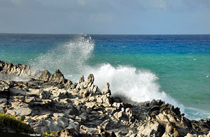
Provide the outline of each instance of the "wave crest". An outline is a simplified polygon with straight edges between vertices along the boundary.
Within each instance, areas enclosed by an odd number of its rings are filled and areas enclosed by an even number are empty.
[[[160,92],[160,87],[161,87],[157,81],[159,78],[153,73],[148,70],[139,70],[134,67],[124,66],[113,67],[112,65],[108,64],[103,64],[98,67],[93,67],[89,70],[84,73],[87,77],[90,72],[94,74],[95,78],[96,79],[94,83],[102,90],[105,86],[105,82],[106,82],[110,83],[110,87],[112,95],[115,96],[120,96],[125,98],[128,100],[136,102],[152,101],[154,99],[160,99],[172,104],[180,108],[183,113],[184,111],[184,106],[180,104],[175,100],[164,92],[164,91]]]
[[[91,37],[84,35],[80,36],[77,36],[72,40],[63,45],[58,45],[56,48],[49,51],[45,54],[41,54],[40,56],[33,60],[29,62],[30,66],[31,66],[36,69],[45,68],[49,70],[50,71],[55,71],[56,69],[60,69],[64,74],[73,73],[77,74],[81,73],[81,72],[85,65],[86,60],[90,57],[94,49],[94,42],[91,38]]]
[[[90,73],[94,74],[95,80],[95,85],[99,86],[100,90],[104,88],[106,84],[106,82],[110,83],[111,92],[113,96],[121,96],[133,101],[138,102],[150,101],[154,99],[160,99],[172,104],[176,106],[176,107],[180,107],[182,112],[184,111],[184,107],[178,103],[172,98],[164,92],[160,92],[160,86],[158,82],[157,83],[158,78],[156,75],[148,70],[139,70],[134,67],[124,66],[113,67],[111,64],[97,64],[97,66],[92,66],[88,65],[87,61],[91,56],[93,52],[95,44],[94,43],[90,36],[83,35],[79,35],[69,42],[63,45],[60,45],[56,48],[51,50],[46,54],[41,55],[29,64],[34,68],[40,68],[44,67],[50,71],[54,71],[59,68],[65,77],[73,81],[78,81],[79,77],[82,75],[88,76]]]

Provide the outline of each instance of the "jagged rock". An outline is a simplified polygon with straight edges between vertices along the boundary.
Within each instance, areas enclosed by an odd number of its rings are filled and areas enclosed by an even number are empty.
[[[69,122],[68,123],[68,119],[64,117],[61,117],[57,119],[58,126],[62,128],[63,128],[67,127]],[[58,131],[57,129],[56,131]]]
[[[118,120],[122,120],[121,119],[123,115],[123,112],[121,111],[117,112],[115,112],[113,116]]]
[[[29,92],[27,92],[27,95],[30,96],[35,96],[33,97],[39,96],[42,91],[43,90],[37,89],[33,89],[29,88]]]
[[[91,86],[93,84],[94,80],[94,75],[92,74],[90,74],[87,79],[86,82],[85,80],[87,87],[88,85]]]
[[[40,96],[38,96],[42,99],[49,99],[51,95],[48,91],[41,91]]]
[[[107,119],[103,121],[100,125],[102,129],[106,130],[107,128],[108,123],[109,125],[110,119]]]
[[[61,70],[57,69],[54,74],[50,76],[49,81],[50,82],[60,83],[64,84],[66,81],[63,75],[60,71]]]
[[[7,102],[7,99],[5,98],[0,98],[0,113],[4,112],[6,106],[5,106]]]
[[[109,83],[107,83],[102,95],[98,86],[93,84],[94,80],[93,74],[89,75],[85,82],[83,75],[80,79],[78,83],[71,84],[73,83],[69,80],[65,79],[62,73],[58,69],[52,76],[48,70],[38,70],[34,71],[31,67],[23,64],[13,65],[11,62],[7,63],[3,61],[0,61],[0,78],[10,79],[14,79],[14,76],[19,76],[32,78],[31,80],[26,82],[6,81],[0,80],[0,112],[5,112],[11,115],[16,115],[23,118],[25,122],[30,124],[36,131],[50,133],[51,131],[60,130],[57,135],[62,136],[66,135],[81,136],[115,136],[115,134],[121,136],[180,136],[204,136],[202,137],[210,136],[210,119],[196,121],[187,119],[184,115],[180,113],[180,109],[170,104],[165,104],[165,102],[160,100],[154,100],[136,104],[135,103],[131,104],[123,102],[120,97],[112,97]],[[68,133],[68,131],[74,132],[78,134]]]
[[[170,123],[167,123],[165,128],[165,132],[162,136],[164,137],[173,136],[177,137],[175,136],[180,136],[180,135],[177,130],[174,123],[169,122]]]
[[[90,103],[91,102],[95,102],[95,98],[96,97],[92,96],[90,97],[89,98]]]
[[[96,134],[96,136],[105,137],[116,137],[115,133],[112,131],[108,131],[104,132]],[[93,134],[93,136],[94,136],[94,135]]]
[[[50,79],[51,73],[47,70],[45,70],[41,76],[40,75],[39,79],[45,81],[49,81],[49,77]]]
[[[35,97],[30,97],[26,96],[25,98],[25,102],[29,104],[30,103],[35,101]]]
[[[99,88],[97,87],[99,86],[94,86],[92,92],[96,95],[101,95],[101,92]]]
[[[83,76],[79,79],[79,83],[85,82],[84,75],[81,75]]]
[[[29,77],[31,74],[31,68],[30,67],[25,65],[24,63],[22,66],[22,69],[19,75],[20,76],[25,77]]]
[[[75,89],[77,87],[77,83],[73,83],[72,85],[71,83],[71,89]]]
[[[165,123],[169,122],[169,121],[168,117],[161,113],[157,115],[156,118],[158,121],[165,122]]]
[[[96,95],[96,101],[97,103],[102,104],[103,102],[103,101],[102,97],[98,95],[97,97]]]
[[[90,128],[83,125],[81,125],[80,128],[80,134],[96,134],[98,130],[97,128]]]
[[[9,84],[6,82],[0,80],[0,92],[5,91],[7,91],[9,88]]]
[[[49,132],[55,131],[59,131],[67,127],[69,122],[68,123],[68,119],[64,117],[57,117],[59,118],[54,118],[54,119],[50,121],[48,119],[46,122],[49,129]]]
[[[88,109],[89,108],[93,109],[94,106],[95,108],[96,104],[95,102],[86,102],[85,107],[86,105]]]
[[[106,107],[105,109],[107,113],[108,114],[112,115],[115,111],[116,112],[117,109],[112,107]]]
[[[106,95],[102,95],[101,97],[103,104],[104,107],[111,106],[112,105],[112,101],[111,97]]]
[[[13,100],[16,102],[24,102],[25,100],[25,96],[13,96]]]
[[[125,114],[130,118],[133,116],[132,111],[130,108],[126,108],[125,110]]]
[[[79,133],[73,128],[68,128],[64,129],[60,131],[53,135],[53,137],[81,137]]]
[[[10,71],[11,67],[13,67],[13,64],[11,62],[7,63],[3,61],[2,60],[0,67],[1,65],[3,69],[9,69]]]
[[[27,66],[24,64],[13,65],[11,62],[7,63],[3,61],[0,61],[0,66],[1,66],[0,68],[1,74],[13,74],[9,76],[12,76],[14,78],[13,76],[16,75],[16,76],[27,77],[36,77],[42,74],[40,73],[42,72],[31,70],[33,69],[29,66]],[[11,79],[10,77],[9,79]]]
[[[11,102],[11,109],[7,109],[7,113],[12,115],[21,116],[26,116],[30,115],[32,111],[28,106],[28,104],[21,102],[22,103],[18,102]]]
[[[70,87],[72,85],[72,81],[68,80],[67,81],[65,84],[65,87]]]
[[[161,105],[161,107],[159,111],[160,111],[160,113],[164,111],[167,113],[171,113],[175,115],[180,115],[180,109],[176,107],[175,109],[174,106],[170,104],[164,104],[166,105]]]
[[[163,135],[165,131],[165,129],[163,125],[156,121],[148,121],[142,125],[138,128],[139,132],[138,133],[139,136],[159,136],[159,137]]]
[[[103,90],[103,94],[107,94],[111,95],[111,93],[110,88],[109,90],[110,85],[111,84],[107,83],[105,88]]]
[[[82,89],[79,91],[79,95],[84,98],[88,96],[89,95],[89,91],[86,89]]]
[[[75,120],[69,119],[69,124],[67,128],[73,128],[78,132],[79,132],[80,126],[80,124],[79,123],[74,121]]]
[[[117,109],[121,109],[123,107],[123,103],[119,103],[115,102],[111,105]]]

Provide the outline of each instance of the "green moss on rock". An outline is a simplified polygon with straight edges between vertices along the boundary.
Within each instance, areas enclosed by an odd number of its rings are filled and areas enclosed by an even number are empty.
[[[26,124],[21,121],[21,118],[18,118],[18,119],[14,116],[9,116],[8,114],[0,113],[0,132],[6,131],[4,130],[8,128],[6,127],[9,127],[15,130],[16,133],[27,133],[29,134],[38,133],[34,131],[30,126]]]

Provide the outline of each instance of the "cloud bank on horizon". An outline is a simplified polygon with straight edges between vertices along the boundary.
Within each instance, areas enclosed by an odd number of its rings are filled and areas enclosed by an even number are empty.
[[[128,0],[62,0],[0,0],[0,33],[35,33],[70,34],[82,34],[80,33],[89,34],[210,34],[210,0]]]

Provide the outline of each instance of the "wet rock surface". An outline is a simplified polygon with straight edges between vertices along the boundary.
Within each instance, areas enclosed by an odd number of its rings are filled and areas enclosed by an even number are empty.
[[[11,115],[15,115],[22,118],[23,121],[31,126],[34,130],[42,133],[55,131],[59,131],[53,136],[90,136],[119,137],[124,136],[133,137],[156,136],[162,136],[166,137],[177,136],[196,136],[205,137],[210,136],[210,119],[196,121],[187,119],[184,115],[180,113],[180,109],[175,107],[160,100],[154,100],[150,102],[135,103],[135,104],[124,103],[119,97],[111,97],[110,83],[106,83],[102,92],[94,83],[94,75],[90,73],[85,82],[85,77],[83,76],[79,79],[78,83],[73,83],[72,81],[65,79],[63,74],[57,69],[53,75],[47,70],[39,71],[35,71],[30,67],[23,64],[14,65],[0,60],[0,75],[5,77],[0,79],[0,111]],[[24,78],[30,78],[30,80],[25,82],[17,81],[10,81],[13,76],[20,76]]]

